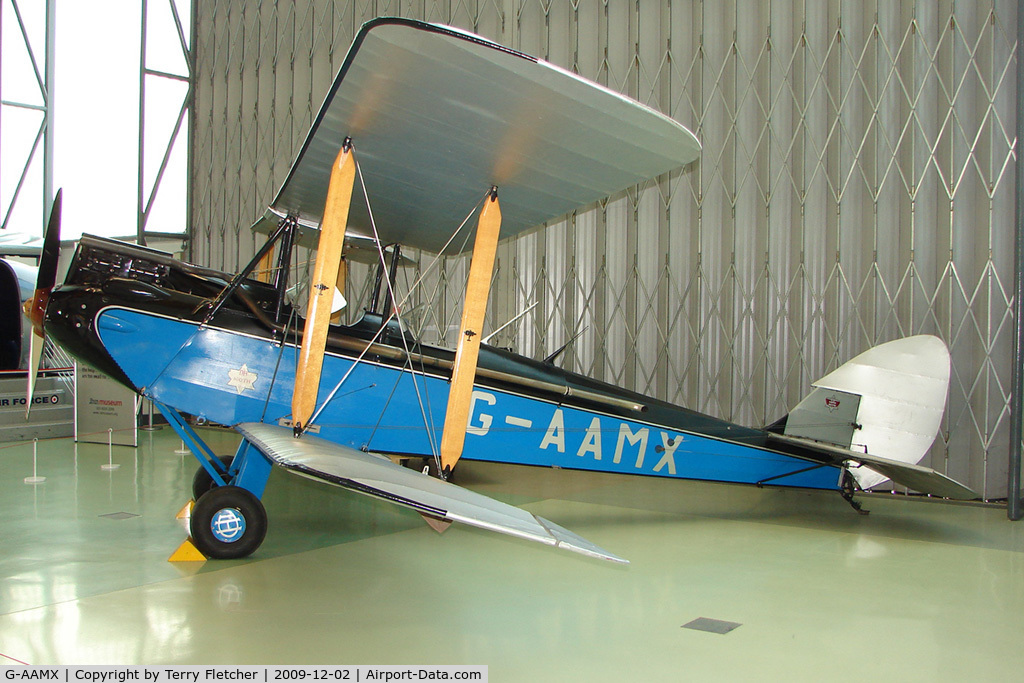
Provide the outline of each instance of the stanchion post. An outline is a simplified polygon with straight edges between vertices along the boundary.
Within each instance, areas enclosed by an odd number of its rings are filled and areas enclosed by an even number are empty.
[[[149,432],[161,430],[162,426],[153,424],[153,406],[152,401],[146,400],[147,408],[147,424],[139,428],[144,431],[149,431]]]
[[[37,455],[38,437],[33,440],[33,476],[24,478],[24,483],[29,484],[37,484],[45,482],[46,477],[38,476],[37,469]]]
[[[108,463],[100,467],[106,471],[110,471],[118,469],[121,465],[113,463],[112,458],[112,428],[108,428]]]

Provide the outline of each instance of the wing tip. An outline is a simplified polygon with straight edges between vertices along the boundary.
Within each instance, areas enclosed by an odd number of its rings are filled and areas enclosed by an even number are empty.
[[[532,515],[538,524],[544,528],[550,536],[555,547],[562,548],[590,557],[624,565],[631,564],[626,559],[609,552],[574,533],[540,516]]]

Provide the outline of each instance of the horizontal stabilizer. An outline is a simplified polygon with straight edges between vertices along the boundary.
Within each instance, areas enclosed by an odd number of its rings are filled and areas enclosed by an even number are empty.
[[[386,458],[343,446],[308,434],[296,439],[291,429],[262,423],[244,423],[236,426],[236,431],[278,465],[293,472],[413,509],[425,515],[458,522],[566,549],[592,557],[622,563],[627,561],[546,520],[515,507],[396,464]]]
[[[810,439],[773,433],[768,433],[770,439],[799,446],[815,453],[809,454],[805,451],[801,451],[801,457],[814,458],[814,454],[820,455],[819,462],[840,466],[845,463],[854,462],[871,468],[900,484],[919,492],[954,499],[966,500],[980,498],[979,494],[962,484],[931,468],[849,450]]]

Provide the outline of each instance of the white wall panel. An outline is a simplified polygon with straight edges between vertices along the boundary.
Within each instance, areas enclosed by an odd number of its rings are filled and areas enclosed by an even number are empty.
[[[1013,156],[1016,3],[988,0],[973,3],[764,0],[760,2],[505,0],[263,0],[213,0],[197,4],[196,118],[192,160],[194,260],[234,270],[256,250],[248,227],[275,193],[360,23],[386,13],[452,24],[556,63],[667,112],[696,131],[705,148],[698,163],[617,195],[499,248],[495,293],[487,323],[492,329],[537,302],[537,307],[495,340],[534,357],[544,357],[587,328],[558,362],[574,370],[743,423],[762,424],[776,420],[806,392],[810,382],[873,344],[913,333],[936,333],[951,346],[954,368],[947,415],[929,463],[995,498],[1005,495],[1012,334]],[[403,269],[404,288],[421,275],[427,287],[411,304],[427,341],[454,342],[466,260],[449,258],[430,271],[428,255],[414,254],[419,266]],[[371,269],[355,266],[348,293],[356,312],[369,298]]]

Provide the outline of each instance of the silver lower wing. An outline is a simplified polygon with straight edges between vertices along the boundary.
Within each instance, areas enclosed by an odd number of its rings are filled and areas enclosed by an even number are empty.
[[[588,556],[625,564],[629,561],[608,552],[563,528],[523,510],[393,463],[387,458],[340,445],[308,434],[295,439],[290,428],[260,423],[241,423],[234,428],[248,441],[278,465],[290,471],[413,509],[425,515],[466,524],[569,550]]]

